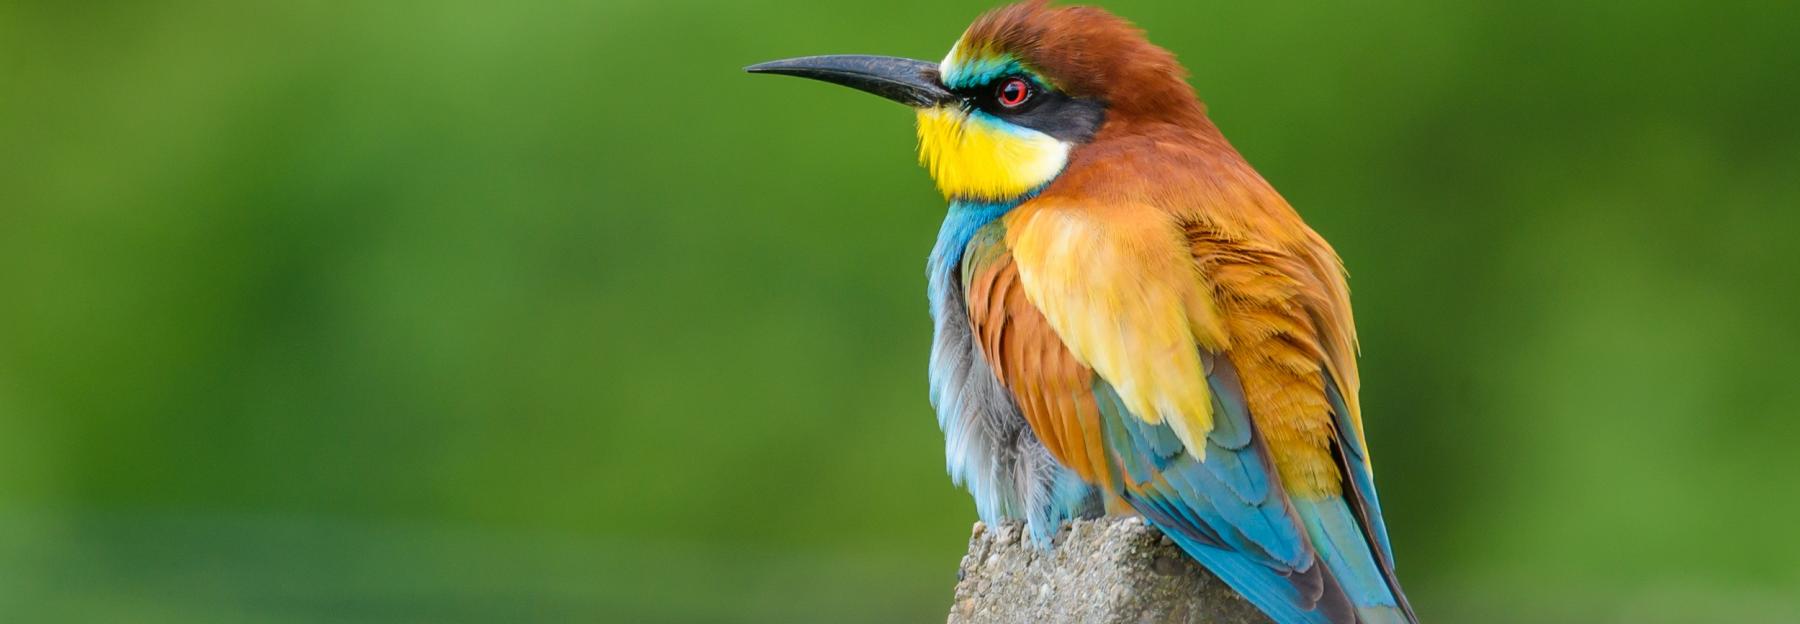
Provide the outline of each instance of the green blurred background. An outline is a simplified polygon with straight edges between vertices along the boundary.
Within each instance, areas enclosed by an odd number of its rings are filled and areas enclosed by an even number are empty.
[[[928,335],[922,269],[943,205],[915,163],[908,111],[843,88],[740,73],[745,63],[809,53],[871,52],[937,59],[983,5],[959,3],[433,2],[0,2],[0,613],[17,622],[919,622],[943,617],[974,510],[949,482],[924,382]],[[1791,4],[1726,2],[1244,3],[1109,1],[1178,54],[1227,135],[1340,251],[1350,267],[1364,349],[1365,411],[1401,570],[1421,615],[1434,622],[1800,621],[1800,439],[1799,326],[1800,62]]]

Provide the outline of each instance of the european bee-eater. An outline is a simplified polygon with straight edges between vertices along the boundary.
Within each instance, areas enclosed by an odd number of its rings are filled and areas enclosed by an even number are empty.
[[[1205,113],[1176,59],[1128,22],[1092,7],[1052,7],[1036,0],[1001,8],[977,18],[940,63],[877,56],[817,56],[754,64],[748,71],[805,77],[857,88],[916,108],[920,159],[951,204],[928,262],[928,292],[935,333],[929,367],[930,395],[946,440],[949,473],[970,491],[984,522],[1024,519],[1033,538],[1045,544],[1066,518],[1135,511],[1279,623],[1417,622],[1396,578],[1361,423],[1355,335],[1343,268],[1337,254],[1229,144]]]

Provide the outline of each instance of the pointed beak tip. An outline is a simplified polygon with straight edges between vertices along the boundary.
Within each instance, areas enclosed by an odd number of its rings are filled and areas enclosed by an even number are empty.
[[[804,77],[811,77],[817,69],[817,60],[824,57],[795,57],[760,62],[745,66],[743,70],[748,73],[759,74],[792,75]]]

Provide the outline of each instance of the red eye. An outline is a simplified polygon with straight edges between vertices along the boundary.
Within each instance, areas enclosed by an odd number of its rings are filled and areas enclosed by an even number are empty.
[[[1015,108],[1025,103],[1031,95],[1031,86],[1024,78],[1012,77],[1001,82],[996,91],[996,98],[999,104],[1007,108]]]

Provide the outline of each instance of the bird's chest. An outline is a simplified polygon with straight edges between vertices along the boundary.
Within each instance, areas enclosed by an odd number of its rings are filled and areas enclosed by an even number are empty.
[[[1046,542],[1062,520],[1089,515],[1099,508],[1096,492],[1072,471],[1057,462],[1030,427],[1009,390],[1000,382],[977,340],[965,298],[964,263],[991,261],[994,254],[1004,253],[1002,226],[996,220],[1008,206],[953,205],[928,263],[928,290],[935,330],[929,370],[932,403],[945,436],[947,466],[953,480],[969,489],[983,520],[991,523],[1006,519],[1024,519],[1033,539]]]
[[[971,239],[984,227],[989,227],[1003,210],[953,205],[927,264],[928,296],[934,331],[929,367],[930,399],[945,437],[947,468],[953,479],[971,491],[982,519],[990,521],[1021,515],[1024,497],[1016,475],[1022,437],[1034,440],[1011,397],[992,372],[973,335],[964,296],[960,264]]]

